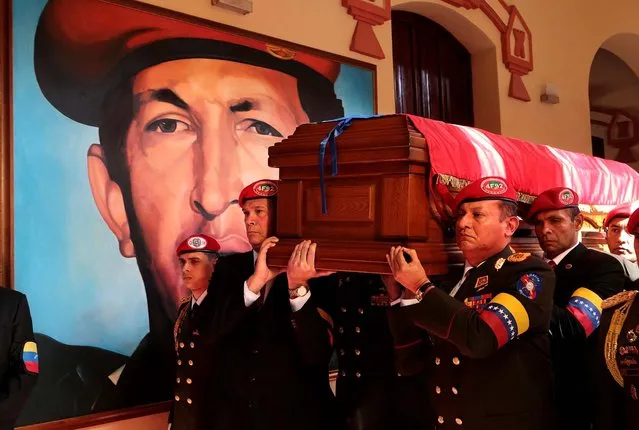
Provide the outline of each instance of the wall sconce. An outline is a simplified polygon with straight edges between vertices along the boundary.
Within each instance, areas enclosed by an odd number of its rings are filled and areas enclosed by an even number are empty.
[[[549,83],[544,86],[540,99],[542,103],[551,104],[559,104],[559,98],[557,89],[555,85],[551,83]]]

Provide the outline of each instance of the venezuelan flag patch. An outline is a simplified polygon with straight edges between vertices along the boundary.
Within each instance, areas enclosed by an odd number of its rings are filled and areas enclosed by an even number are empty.
[[[37,347],[36,343],[32,341],[29,341],[24,343],[23,349],[22,356],[25,369],[28,373],[37,374],[39,373],[39,363]]]
[[[530,323],[528,313],[520,301],[510,294],[504,293],[500,293],[488,304],[480,314],[480,318],[489,326],[495,335],[499,348],[526,332],[529,328]]]
[[[568,303],[567,309],[577,320],[583,328],[586,334],[586,337],[590,336],[599,325],[601,316],[603,300],[597,294],[590,290],[582,287],[576,290],[571,297]]]

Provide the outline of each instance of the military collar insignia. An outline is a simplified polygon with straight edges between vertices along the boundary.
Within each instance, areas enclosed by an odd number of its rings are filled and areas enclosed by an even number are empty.
[[[506,260],[505,258],[499,258],[496,262],[494,266],[497,272],[498,271],[501,269],[504,264]]]
[[[522,262],[528,259],[531,255],[530,253],[516,253],[509,256],[508,255],[507,261],[511,263],[517,263]]]
[[[474,287],[476,291],[480,291],[484,289],[488,284],[488,276],[485,275],[478,278]]]

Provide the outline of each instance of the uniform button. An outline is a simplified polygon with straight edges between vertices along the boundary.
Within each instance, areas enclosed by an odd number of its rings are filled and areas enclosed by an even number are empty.
[[[187,402],[189,405],[192,404],[192,399],[191,398],[187,398]]]
[[[359,314],[363,314],[364,313],[364,309],[360,308],[359,307],[358,312]]]
[[[344,333],[344,329],[343,327],[339,327],[338,331],[339,331],[340,334],[343,334]]]
[[[342,371],[341,374],[341,376],[345,377],[346,375],[346,371]]]
[[[360,378],[361,377],[361,373],[360,372],[356,372],[356,374],[355,374],[357,378]]]
[[[460,359],[457,357],[453,357],[452,361],[454,365],[459,365],[460,363]]]
[[[255,382],[256,380],[257,379],[253,376],[254,377],[250,377],[250,382]]]
[[[359,356],[361,353],[362,352],[358,349],[355,349],[355,355]]]
[[[193,360],[189,360],[188,362],[189,366],[193,366],[194,363]]]
[[[460,418],[456,418],[455,420],[456,424],[461,426],[463,422]]]
[[[347,313],[347,308],[343,307],[341,307],[341,312],[345,313],[346,311]]]
[[[187,384],[192,384],[192,382],[191,378],[187,378],[186,381]]]
[[[177,361],[177,365],[180,366],[182,365],[182,361],[178,359]]]
[[[177,379],[176,377],[176,382],[179,384],[181,381],[182,380],[178,377]]]
[[[361,331],[360,327],[355,327],[355,331],[356,333],[360,333]]]
[[[255,349],[253,350],[252,351],[253,354],[257,354],[260,352],[256,349]]]
[[[442,424],[444,423],[444,419],[443,416],[439,416],[438,419],[438,423]]]
[[[180,342],[179,346],[180,348],[184,348],[185,344],[182,342]]]
[[[345,280],[346,282],[350,282],[350,278],[348,275]]]
[[[452,393],[455,395],[459,394],[458,393],[458,391],[456,387],[452,387]]]
[[[190,342],[190,348],[194,348],[195,347],[195,343],[194,342]]]
[[[339,353],[342,357],[343,356],[345,355],[345,351],[342,349],[340,349]]]
[[[435,363],[436,365],[440,365],[441,360],[439,359],[441,358],[437,357],[435,359]]]
[[[253,407],[253,403],[254,402],[250,401],[248,403],[248,408],[252,408]]]
[[[440,394],[441,392],[441,388],[438,386],[436,386],[435,390],[437,394]]]
[[[174,399],[177,401],[180,401],[180,399],[179,395],[175,395]]]

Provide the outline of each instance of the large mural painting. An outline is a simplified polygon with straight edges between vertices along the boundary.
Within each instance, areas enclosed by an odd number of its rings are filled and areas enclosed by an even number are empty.
[[[268,148],[293,132],[299,124],[346,116],[374,114],[375,71],[369,66],[344,62],[328,54],[274,41],[129,1],[77,0],[33,0],[13,2],[13,76],[14,260],[15,288],[29,297],[40,354],[40,379],[18,424],[32,424],[171,399],[173,363],[172,328],[180,298],[185,295],[174,250],[183,238],[197,231],[216,237],[225,253],[242,252],[249,250],[237,197],[243,186],[261,178],[277,178],[278,171],[267,166]]]

